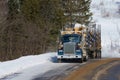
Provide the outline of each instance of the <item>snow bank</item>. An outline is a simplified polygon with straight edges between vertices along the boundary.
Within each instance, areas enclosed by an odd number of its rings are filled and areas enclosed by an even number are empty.
[[[46,54],[37,55],[25,56],[18,59],[4,62],[0,62],[0,78],[4,77],[8,75],[13,74],[17,72],[18,74],[19,71],[23,71],[22,70],[33,66],[42,64],[50,62],[48,63],[52,63],[53,59],[56,55],[56,53],[44,53]]]

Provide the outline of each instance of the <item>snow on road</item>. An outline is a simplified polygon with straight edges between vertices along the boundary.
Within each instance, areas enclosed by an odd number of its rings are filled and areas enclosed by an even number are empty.
[[[35,78],[37,77],[35,76],[41,75],[48,71],[53,70],[62,66],[69,65],[67,63],[63,63],[59,64],[61,63],[56,63],[46,62],[46,63],[34,66],[21,71],[22,72],[17,73],[19,74],[15,76],[10,79],[8,76],[8,79],[11,80],[31,80]]]

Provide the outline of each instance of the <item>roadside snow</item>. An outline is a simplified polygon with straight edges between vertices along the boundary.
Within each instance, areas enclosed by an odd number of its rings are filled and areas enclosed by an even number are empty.
[[[26,69],[24,70],[23,70],[16,75],[13,75],[15,76],[10,79],[11,76],[8,77],[9,80],[31,80],[37,77],[38,77],[46,72],[52,70],[56,70],[54,69],[58,68],[62,66],[66,66],[70,64],[68,63],[59,63],[45,62],[47,63],[37,65]]]
[[[43,74],[48,71],[51,70],[55,69],[59,67],[69,65],[69,63],[57,63],[57,61],[56,52],[51,52],[42,54],[38,55],[35,55],[25,56],[18,59],[4,62],[0,62],[0,80],[31,80],[35,77],[39,75]]]
[[[51,63],[54,61],[55,61],[55,59],[56,53],[44,53],[46,54],[37,55],[25,56],[18,59],[4,62],[0,62],[0,78],[2,78],[8,75],[13,74],[17,72],[18,73],[24,69],[26,69],[30,67],[38,65],[42,65],[40,68],[41,72],[45,72],[44,71],[45,66],[42,64]],[[41,70],[42,69],[44,70]]]

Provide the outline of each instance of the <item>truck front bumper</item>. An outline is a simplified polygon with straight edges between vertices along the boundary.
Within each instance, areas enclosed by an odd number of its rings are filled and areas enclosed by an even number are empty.
[[[58,55],[57,58],[60,59],[79,59],[83,57],[80,55]]]

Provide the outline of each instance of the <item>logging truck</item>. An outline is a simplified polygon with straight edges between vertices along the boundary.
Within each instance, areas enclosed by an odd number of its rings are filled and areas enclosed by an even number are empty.
[[[66,60],[72,59],[76,59],[80,61],[81,62],[86,61],[90,58],[101,58],[101,30],[100,26],[96,26],[96,24],[93,24],[92,22],[92,24],[88,26],[81,25],[76,24],[71,27],[68,26],[63,28],[60,32],[59,39],[58,49],[57,58],[60,63],[63,60],[68,59]]]

